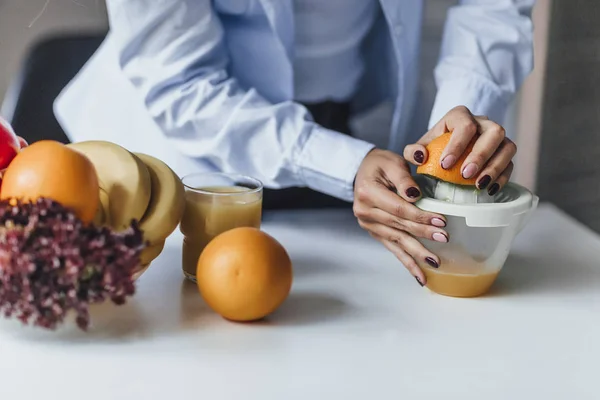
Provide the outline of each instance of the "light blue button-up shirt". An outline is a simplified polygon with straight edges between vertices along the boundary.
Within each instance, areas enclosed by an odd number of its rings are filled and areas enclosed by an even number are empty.
[[[72,140],[100,139],[113,141],[135,151],[142,151],[161,158],[181,174],[196,171],[241,172],[258,178],[268,187],[306,186],[343,199],[352,200],[354,176],[363,158],[373,147],[371,143],[330,131],[314,123],[306,109],[294,101],[294,73],[292,64],[294,48],[293,0],[107,0],[110,22],[110,33],[104,44],[57,100],[55,110],[58,119]],[[530,16],[534,0],[463,0],[449,11],[435,77],[438,90],[430,121],[431,126],[455,105],[465,105],[475,112],[501,122],[512,98],[532,68],[532,24]],[[365,73],[353,102],[354,111],[359,112],[387,100],[393,100],[395,113],[389,136],[389,148],[398,151],[406,144],[409,118],[417,95],[419,42],[423,0],[380,0],[381,12],[364,44]]]

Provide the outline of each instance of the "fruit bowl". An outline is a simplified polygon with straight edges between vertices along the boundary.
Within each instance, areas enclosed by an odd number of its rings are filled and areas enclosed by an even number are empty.
[[[0,118],[0,176],[2,187],[0,194],[0,243],[0,313],[43,328],[52,329],[63,323],[68,314],[75,313],[77,325],[85,331],[89,323],[89,306],[109,301],[121,306],[135,292],[135,283],[164,248],[164,242],[179,224],[185,206],[184,189],[179,177],[162,161],[146,154],[133,153],[116,144],[103,141],[92,141],[66,144],[44,139],[27,146]]]

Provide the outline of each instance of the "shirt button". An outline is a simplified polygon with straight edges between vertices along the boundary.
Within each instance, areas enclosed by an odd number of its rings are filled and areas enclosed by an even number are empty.
[[[394,30],[397,35],[402,35],[404,32],[404,26],[400,23],[398,23],[394,25]]]

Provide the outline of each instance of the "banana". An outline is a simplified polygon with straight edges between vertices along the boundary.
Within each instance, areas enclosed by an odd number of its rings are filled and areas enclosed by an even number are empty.
[[[133,279],[136,280],[149,268],[151,262],[159,256],[164,249],[165,243],[164,240],[155,245],[147,247],[143,250],[140,256],[140,266],[133,275]]]
[[[165,240],[162,241],[157,243],[157,244],[146,247],[140,254],[140,266],[147,266],[155,259],[160,255],[164,248],[165,244]]]
[[[147,264],[142,266],[135,272],[133,273],[132,277],[134,281],[138,280],[141,276],[142,275],[147,271],[150,266],[151,265]]]
[[[145,213],[150,201],[152,184],[149,171],[140,159],[119,145],[105,141],[84,141],[67,145],[79,151],[88,157],[95,166],[101,188],[106,192],[108,200],[108,213],[105,212],[105,223],[114,229],[119,230],[127,228],[133,219],[140,220]]]
[[[93,222],[94,225],[104,225],[107,221],[109,213],[108,202],[109,204],[108,195],[104,189],[100,188],[99,191],[99,196],[100,202],[95,216]]]
[[[135,280],[146,271],[152,261],[160,255],[164,248],[166,239],[176,228],[182,218],[185,206],[185,189],[179,177],[163,162],[151,156],[140,153],[131,153],[121,146],[105,141],[85,141],[67,145],[85,154],[94,164],[100,185],[99,197],[100,204],[93,222],[97,225],[106,225],[117,230],[127,228],[133,219],[137,219],[145,241],[150,244],[140,254],[140,265],[134,276]]]
[[[149,172],[151,180],[151,195],[150,202],[145,213],[140,221],[140,228],[144,234],[144,239],[148,241],[151,245],[164,241],[177,227],[183,215],[185,204],[185,189],[179,177],[170,169],[168,165],[154,157],[144,154],[138,153],[134,153],[145,165]]]

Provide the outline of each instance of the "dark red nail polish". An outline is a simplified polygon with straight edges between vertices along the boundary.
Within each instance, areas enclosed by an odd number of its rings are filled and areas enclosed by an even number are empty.
[[[494,183],[490,188],[488,192],[490,196],[494,196],[499,190],[500,189],[500,185],[498,183]]]
[[[486,175],[480,179],[478,183],[478,186],[480,190],[482,190],[486,188],[490,183],[491,181],[491,177],[488,175]]]
[[[439,265],[436,260],[430,257],[428,257],[424,260],[432,267],[435,268],[439,268]]]
[[[420,164],[424,162],[424,154],[422,151],[418,150],[416,152],[415,150],[414,157],[413,155],[415,161]]]
[[[419,278],[420,277],[415,277],[416,281],[418,282],[421,287],[424,287],[424,285]]]
[[[406,195],[410,198],[418,198],[421,194],[421,192],[415,187],[411,187],[406,190]]]

